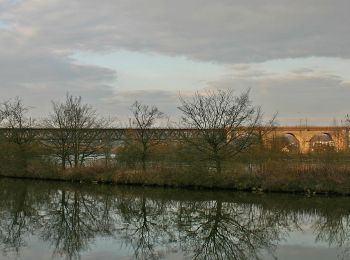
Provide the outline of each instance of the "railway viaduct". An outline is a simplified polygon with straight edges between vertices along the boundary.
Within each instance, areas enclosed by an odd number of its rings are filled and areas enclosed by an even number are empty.
[[[339,126],[279,126],[281,127],[276,127],[266,133],[266,136],[263,137],[265,141],[280,137],[290,137],[289,139],[295,141],[301,153],[307,153],[313,151],[313,146],[315,142],[323,142],[328,144],[334,147],[336,151],[344,151],[348,150],[349,146],[349,127]],[[328,138],[322,141],[318,139],[321,135]]]
[[[340,126],[278,126],[274,127],[260,127],[252,131],[258,133],[259,131],[263,141],[267,145],[277,138],[288,137],[288,140],[296,145],[301,153],[305,153],[312,152],[315,142],[323,142],[334,147],[335,151],[345,151],[349,149],[349,133],[350,127]],[[138,129],[122,128],[108,128],[106,129],[87,129],[82,131],[91,132],[96,132],[96,139],[100,140],[106,137],[112,141],[122,141],[129,137]],[[62,132],[67,130],[43,128],[17,129],[0,128],[0,136],[9,134],[12,131],[22,131],[23,134],[32,135],[39,140],[43,140],[57,136]],[[153,129],[147,129],[157,133],[153,136],[157,138],[177,140],[184,134],[189,135],[196,133],[197,129],[162,129],[157,128]],[[327,137],[326,140],[321,141],[316,138],[320,136]],[[244,127],[237,131],[249,131]]]

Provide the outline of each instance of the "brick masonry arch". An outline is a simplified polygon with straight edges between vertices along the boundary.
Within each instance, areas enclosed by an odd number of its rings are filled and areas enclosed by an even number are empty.
[[[291,127],[277,127],[269,133],[270,141],[277,137],[285,134],[289,134],[294,136],[299,142],[300,153],[307,153],[311,152],[311,139],[315,136],[321,134],[325,134],[329,135],[334,142],[335,150],[338,151],[343,151],[348,150],[349,142],[349,129],[346,127],[320,127],[314,126],[312,127],[295,126]]]

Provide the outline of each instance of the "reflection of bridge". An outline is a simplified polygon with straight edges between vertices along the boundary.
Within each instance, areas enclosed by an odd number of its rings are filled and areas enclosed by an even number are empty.
[[[283,126],[279,127],[276,127],[271,131],[266,134],[265,140],[269,140],[280,137],[285,136],[289,136],[293,138],[298,146],[301,153],[307,153],[313,151],[314,140],[321,135],[329,137],[323,142],[328,142],[329,144],[334,145],[335,151],[344,151],[348,149],[349,145],[349,127],[327,126]]]
[[[253,130],[253,132],[260,133],[265,144],[271,144],[271,141],[275,140],[278,138],[287,136],[289,140],[292,140],[301,153],[307,153],[313,151],[313,148],[315,141],[320,143],[324,142],[332,145],[336,151],[346,151],[349,147],[349,133],[350,127],[338,126],[278,126],[276,127],[261,127]],[[123,141],[132,136],[136,129],[124,128],[109,128],[105,129],[87,129],[81,130],[88,135],[93,133],[95,140],[100,140],[107,139],[110,141]],[[48,139],[52,139],[67,129],[62,130],[60,129],[41,128],[19,129],[0,128],[0,136],[8,135],[13,131],[21,132],[25,135],[34,136],[35,139],[44,141]],[[181,129],[177,128],[173,129],[166,128],[162,129],[158,128],[148,129],[146,131],[154,132],[153,138],[163,139],[178,140],[184,135],[191,136],[196,136],[197,129]],[[316,138],[321,135],[326,136],[328,140],[320,140]],[[238,132],[252,130],[243,127],[238,130]],[[67,130],[73,132],[75,130]]]

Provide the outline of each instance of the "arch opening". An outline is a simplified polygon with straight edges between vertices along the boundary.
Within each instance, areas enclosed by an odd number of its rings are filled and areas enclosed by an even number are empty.
[[[300,151],[300,144],[298,140],[293,133],[286,133],[276,137],[274,141],[274,145],[275,149],[282,152],[291,153],[296,153]]]
[[[329,133],[321,133],[314,135],[310,140],[310,144],[311,152],[321,152],[334,151],[335,149],[335,143],[333,139]]]

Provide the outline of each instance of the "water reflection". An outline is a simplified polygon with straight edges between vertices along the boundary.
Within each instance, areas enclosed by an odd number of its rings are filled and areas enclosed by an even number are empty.
[[[0,179],[0,244],[3,256],[26,258],[28,251],[33,250],[30,244],[34,237],[44,245],[49,246],[52,258],[80,259],[83,254],[94,251],[95,243],[103,241],[112,241],[115,248],[121,249],[131,259],[164,259],[171,254],[176,255],[181,259],[253,259],[278,258],[277,249],[281,244],[288,245],[291,234],[308,229],[312,234],[313,244],[326,244],[331,247],[341,247],[340,259],[350,259],[350,198],[307,198],[289,195],[257,195],[227,192],[199,192],[92,185],[83,185],[49,182],[40,182]]]

